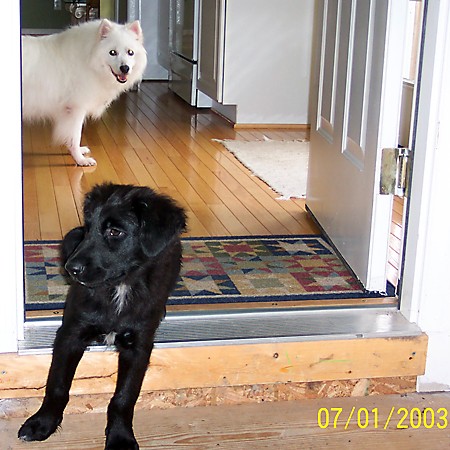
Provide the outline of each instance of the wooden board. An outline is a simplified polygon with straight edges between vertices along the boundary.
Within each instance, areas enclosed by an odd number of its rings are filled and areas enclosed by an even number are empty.
[[[438,424],[443,426],[442,412],[450,410],[450,393],[442,394],[421,394],[309,400],[212,407],[176,408],[168,410],[137,411],[134,422],[134,430],[141,449],[233,449],[237,450],[274,449],[352,449],[377,450],[381,448],[402,450],[440,450],[448,447],[450,440],[450,426],[439,428]],[[44,442],[31,444],[18,441],[16,434],[23,419],[4,418],[0,423],[0,440],[2,448],[18,450],[58,449],[99,450],[104,448],[105,414],[66,415],[61,430]],[[329,411],[330,419],[326,427],[325,411]],[[427,410],[427,429],[422,420]],[[336,411],[331,408],[342,410],[335,423]],[[435,414],[434,426],[431,426],[431,413]],[[348,421],[352,408],[354,413]],[[420,427],[418,420],[419,414],[421,418]]]
[[[220,386],[227,386],[284,382],[303,382],[382,377],[415,376],[424,373],[427,343],[427,336],[423,334],[417,337],[401,338],[385,338],[258,344],[155,349],[143,386],[143,391]],[[11,398],[43,396],[51,355],[28,356],[8,355],[2,354],[0,358],[0,398]],[[72,387],[72,394],[109,393],[114,391],[117,372],[117,354],[110,352],[88,352],[84,356],[76,374]]]

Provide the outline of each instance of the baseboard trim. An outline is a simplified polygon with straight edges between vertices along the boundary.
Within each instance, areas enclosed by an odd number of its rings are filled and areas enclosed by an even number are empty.
[[[233,126],[236,129],[282,129],[305,130],[310,130],[310,124],[267,124],[263,123],[261,124],[257,124],[249,123],[251,124],[241,123],[234,123]]]

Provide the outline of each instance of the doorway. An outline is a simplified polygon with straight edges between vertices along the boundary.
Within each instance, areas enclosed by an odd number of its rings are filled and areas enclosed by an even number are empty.
[[[445,278],[446,265],[441,250],[448,240],[436,242],[445,212],[429,215],[428,202],[437,195],[440,199],[445,196],[446,188],[442,192],[427,182],[436,174],[436,170],[432,170],[425,180],[420,179],[414,183],[414,193],[418,194],[411,203],[414,207],[414,219],[409,226],[414,225],[414,236],[419,236],[419,242],[410,238],[413,256],[407,253],[406,258],[405,282],[409,304],[402,308],[406,317],[413,321],[418,320],[418,299],[423,289],[432,289],[428,293],[426,313],[429,312],[432,328],[430,334],[441,345],[436,347],[436,351],[428,351],[428,360],[431,372],[428,380],[436,381],[434,366],[440,368],[442,382],[448,386],[448,367],[442,359],[448,346],[443,340],[448,330],[445,314],[437,318],[434,311],[444,311],[448,305],[445,296],[440,295],[441,286],[435,285],[433,279],[428,275],[422,280],[425,261],[436,261]],[[5,210],[11,212],[10,220],[2,223],[3,236],[8,236],[4,243],[4,253],[10,262],[2,271],[2,279],[5,290],[5,299],[0,330],[2,352],[13,352],[17,350],[17,330],[22,328],[20,305],[22,301],[22,284],[20,280],[22,272],[21,227],[22,206],[21,197],[22,179],[20,169],[20,118],[19,89],[12,84],[9,91],[5,92],[8,108],[8,115],[3,119],[7,131],[9,151],[5,153],[4,160],[8,165],[1,183],[4,192],[11,192],[4,198]],[[425,54],[430,73],[427,78],[428,86],[436,98],[447,92],[436,85],[436,81],[442,81],[436,70],[442,66],[433,59],[441,57],[444,61],[446,47],[434,51],[434,46],[445,38],[445,30],[437,30],[437,25],[448,24],[448,20],[443,13],[448,13],[448,6],[445,1],[440,5],[433,1],[428,7],[433,13],[434,22],[428,23],[426,35],[431,47],[426,47]],[[434,147],[425,141],[424,134],[428,136],[436,131],[435,114],[439,107],[435,97],[429,111],[424,113],[422,126],[421,143],[423,149],[419,171],[423,171],[424,162],[429,163],[428,149],[432,155]],[[13,20],[5,22],[3,33],[4,38],[10,37],[19,31],[19,7],[11,3],[6,6],[5,16]],[[19,43],[12,42],[12,72],[11,81],[19,79]],[[436,244],[432,250],[427,244],[425,253],[414,249],[423,249],[423,242]],[[422,312],[419,323],[426,331],[430,321],[422,320]],[[427,214],[427,223],[432,225],[424,227],[419,218]],[[448,114],[445,114],[443,123],[448,124]],[[429,383],[428,390],[434,388]],[[440,152],[441,157],[446,152]],[[425,132],[431,128],[430,133]],[[430,230],[434,232],[427,234]]]
[[[61,149],[52,146],[47,129],[38,125],[24,130],[24,145],[29,150],[24,154],[25,170],[25,240],[60,240],[69,229],[81,223],[83,194],[93,185],[106,179],[115,182],[148,184],[188,204],[192,236],[316,234],[320,231],[305,211],[305,200],[276,201],[276,194],[271,194],[263,183],[251,176],[216,144],[210,142],[212,138],[247,139],[261,139],[263,135],[277,139],[301,139],[309,136],[306,131],[266,129],[248,130],[235,130],[219,117],[208,112],[200,112],[188,107],[172,96],[161,83],[143,84],[142,92],[129,94],[115,104],[100,122],[87,124],[84,138],[86,143],[100,154],[99,169],[85,169],[73,166],[69,156]],[[60,311],[51,311],[51,315],[59,315]],[[46,154],[42,149],[51,149]]]

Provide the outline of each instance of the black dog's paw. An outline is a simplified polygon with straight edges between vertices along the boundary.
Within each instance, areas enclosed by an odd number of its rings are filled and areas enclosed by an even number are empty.
[[[129,436],[119,435],[114,435],[111,433],[109,433],[106,440],[105,450],[139,450],[139,446],[136,440],[133,435]]]
[[[52,434],[53,434],[61,423],[62,422],[62,418],[37,413],[31,417],[23,424],[19,430],[18,434],[18,438],[24,441],[42,441],[48,438]]]

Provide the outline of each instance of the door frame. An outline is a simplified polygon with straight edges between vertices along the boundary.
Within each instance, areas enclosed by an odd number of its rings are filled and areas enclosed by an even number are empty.
[[[441,206],[447,203],[450,190],[446,168],[450,167],[449,152],[439,151],[450,148],[450,111],[443,106],[450,103],[450,85],[441,82],[450,79],[450,63],[442,57],[450,52],[450,3],[437,0],[428,0],[424,53],[423,57],[427,64],[421,80],[422,93],[417,120],[418,124],[417,147],[422,149],[415,157],[403,275],[401,311],[409,321],[417,322],[430,338],[426,374],[419,379],[418,389],[423,390],[450,390],[450,355],[447,350],[450,345],[450,304],[435,281],[435,275],[424,267],[428,260],[439,266],[444,276],[448,263],[441,249],[450,250],[450,234],[441,232],[448,212]],[[0,36],[10,44],[9,87],[1,92],[2,104],[7,106],[9,113],[2,118],[3,129],[8,131],[3,136],[7,148],[3,149],[3,173],[0,179],[0,189],[9,195],[3,195],[3,210],[8,219],[0,221],[0,232],[3,237],[3,260],[8,262],[0,272],[0,283],[3,288],[2,311],[0,318],[0,353],[17,352],[17,340],[23,338],[23,267],[21,130],[20,95],[20,4],[7,1],[3,6],[4,24],[0,29]],[[440,125],[440,130],[439,141],[436,136]]]
[[[24,309],[23,278],[23,231],[22,180],[22,152],[20,63],[21,59],[20,40],[20,2],[6,2],[3,9],[4,22],[0,28],[0,37],[3,42],[8,42],[9,51],[8,86],[0,90],[0,101],[7,111],[1,118],[3,134],[2,165],[2,176],[0,176],[0,190],[3,194],[2,198],[3,218],[0,222],[0,236],[2,236],[2,264],[0,272],[0,286],[2,286],[2,311],[0,315],[0,352],[17,352],[18,339],[23,338]]]
[[[444,255],[450,255],[450,233],[446,232],[445,225],[448,221],[448,213],[446,207],[450,193],[450,186],[448,182],[448,170],[450,164],[450,111],[447,107],[450,102],[450,61],[444,57],[450,53],[450,3],[437,0],[429,0],[425,2],[425,30],[423,41],[421,67],[418,82],[420,91],[417,103],[416,131],[411,190],[407,218],[404,253],[404,262],[401,275],[400,310],[409,321],[417,323],[429,336],[426,374],[418,379],[418,389],[422,391],[450,390],[450,355],[448,351],[450,344],[450,305],[444,284],[449,277],[448,264]]]

